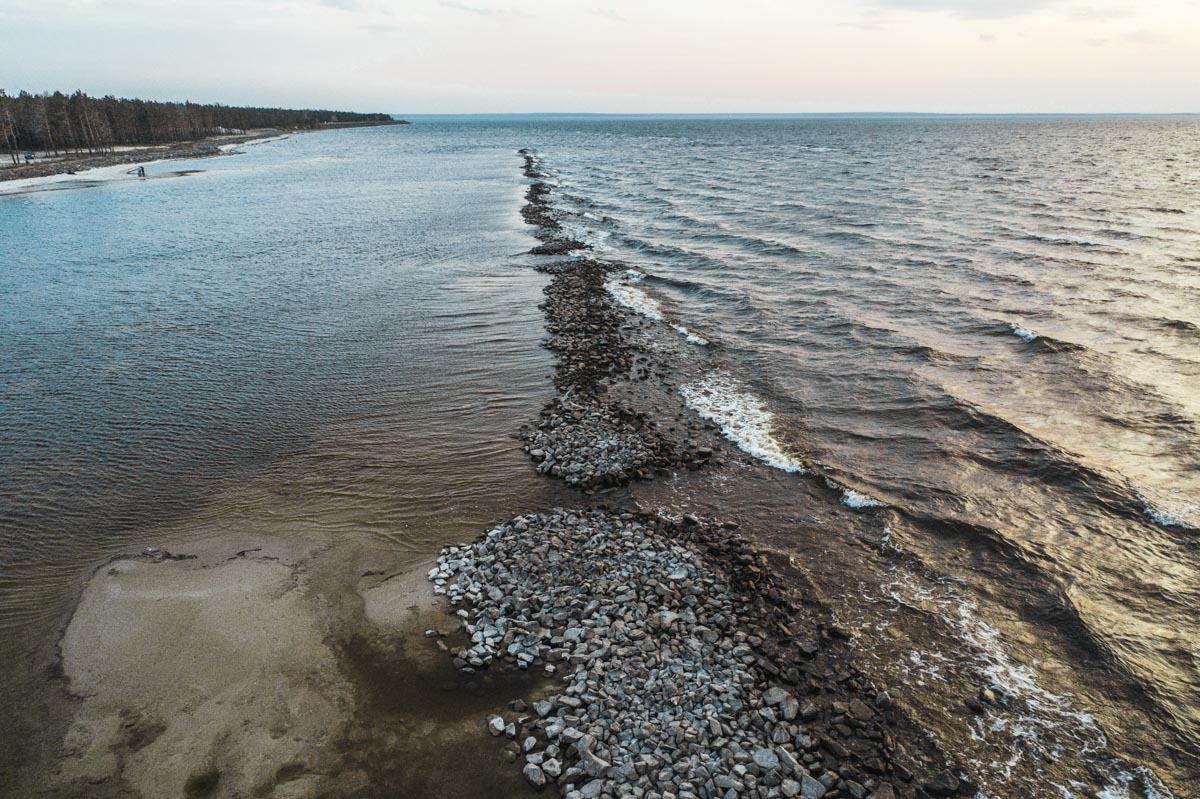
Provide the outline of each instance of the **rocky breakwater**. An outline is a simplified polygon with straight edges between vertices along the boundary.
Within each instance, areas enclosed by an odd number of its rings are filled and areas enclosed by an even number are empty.
[[[542,308],[550,336],[545,346],[557,355],[555,384],[560,394],[544,408],[536,426],[523,430],[525,449],[541,473],[562,478],[568,483],[588,491],[624,485],[635,479],[651,479],[656,473],[683,468],[698,469],[714,455],[711,448],[682,445],[659,429],[657,423],[614,396],[613,385],[647,379],[651,372],[647,354],[634,352],[625,333],[631,325],[627,313],[615,305],[605,285],[608,276],[621,267],[590,257],[559,257],[537,267],[551,276]],[[586,244],[566,237],[548,198],[552,192],[535,154],[523,149],[524,174],[532,180],[522,212],[525,221],[534,226],[542,244],[530,251],[534,254],[559,256],[588,248]]]
[[[781,797],[877,799],[953,795],[968,790],[945,759],[927,744],[887,694],[848,665],[844,640],[795,589],[784,590],[767,565],[731,528],[686,517],[678,521],[650,514],[558,511],[517,517],[488,531],[475,544],[445,548],[428,578],[455,605],[471,643],[453,654],[463,670],[542,670],[560,686],[541,700],[514,703],[515,715],[489,719],[491,734],[510,737],[509,755],[523,759],[523,774],[534,787],[553,785],[568,799],[700,797]],[[934,776],[914,780],[913,772]]]

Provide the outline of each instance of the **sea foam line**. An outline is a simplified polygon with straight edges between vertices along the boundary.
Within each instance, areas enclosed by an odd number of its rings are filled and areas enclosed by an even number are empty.
[[[726,437],[737,444],[744,452],[782,471],[805,474],[805,466],[774,436],[775,418],[763,400],[754,394],[743,384],[726,372],[713,372],[699,381],[681,386],[679,391],[685,402],[703,418],[716,422]]]
[[[619,304],[653,320],[665,323],[685,337],[688,343],[706,347],[710,341],[682,325],[665,320],[660,303],[643,290],[635,285],[645,279],[645,273],[632,269],[627,269],[607,279],[605,285],[606,289],[612,298]]]
[[[881,596],[875,597],[864,591],[868,599],[881,600],[935,615],[950,626],[973,654],[975,664],[991,688],[1001,693],[1007,706],[1004,712],[970,718],[971,737],[978,741],[1010,745],[1008,758],[989,763],[972,760],[983,779],[1005,784],[1013,778],[1013,769],[1022,761],[1037,763],[1039,751],[1050,755],[1054,762],[1063,759],[1068,745],[1099,769],[1106,784],[1099,794],[1092,794],[1085,784],[1072,780],[1066,785],[1050,782],[1064,799],[1081,799],[1095,795],[1104,799],[1177,799],[1172,792],[1151,769],[1123,762],[1108,751],[1108,737],[1092,713],[1078,706],[1074,697],[1051,692],[1039,683],[1034,667],[1015,660],[1001,632],[981,618],[976,603],[949,578],[927,585],[905,569],[897,568],[895,581],[880,586]],[[925,651],[912,677],[923,686],[927,676],[938,680],[937,668],[930,669],[930,663],[950,660],[942,651]],[[977,798],[994,799],[995,795],[985,787],[978,792]],[[885,528],[884,545],[889,545],[890,529]],[[1024,741],[1023,747],[1011,747],[1012,741]],[[1136,784],[1141,793],[1134,793],[1129,789]],[[1071,740],[1064,744],[1063,735]]]
[[[1200,529],[1200,503],[1177,496],[1182,493],[1177,489],[1166,493],[1160,492],[1152,499],[1136,488],[1134,492],[1142,502],[1144,514],[1155,524],[1166,527],[1176,527],[1192,530]]]

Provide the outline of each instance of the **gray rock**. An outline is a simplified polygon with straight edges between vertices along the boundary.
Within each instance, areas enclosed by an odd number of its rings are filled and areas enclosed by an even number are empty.
[[[959,780],[954,774],[948,771],[943,771],[938,774],[928,782],[924,786],[927,791],[936,796],[951,796],[957,793],[959,786]]]
[[[492,736],[501,736],[505,731],[505,723],[502,717],[494,715],[488,718],[488,730]]]
[[[762,769],[769,771],[778,769],[780,765],[780,760],[773,750],[764,747],[756,749],[753,755],[754,762]]]
[[[600,779],[595,779],[586,783],[580,788],[579,793],[582,799],[597,799],[602,793],[604,786],[604,781]]]
[[[804,799],[820,799],[826,794],[827,790],[826,786],[816,779],[805,773],[801,778],[801,794]]]
[[[584,769],[589,776],[596,777],[602,777],[612,765],[607,761],[597,756],[588,749],[580,749],[580,761]]]
[[[536,788],[541,788],[545,786],[547,782],[547,778],[542,768],[534,764],[530,763],[523,768],[522,772],[528,782]]]
[[[776,686],[773,686],[763,693],[763,700],[768,706],[780,705],[790,698],[790,694],[786,691]]]

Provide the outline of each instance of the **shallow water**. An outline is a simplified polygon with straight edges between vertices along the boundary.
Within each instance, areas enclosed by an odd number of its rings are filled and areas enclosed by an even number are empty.
[[[772,119],[421,120],[409,127],[328,132],[250,147],[241,155],[162,167],[205,171],[177,178],[0,197],[0,334],[0,629],[5,685],[55,620],[80,572],[108,555],[153,543],[152,530],[197,514],[213,524],[273,499],[289,498],[287,522],[383,549],[430,553],[500,515],[545,501],[512,437],[550,392],[538,304],[542,282],[522,254],[532,241],[518,214],[524,187],[514,149],[535,147],[560,185],[556,203],[579,214],[569,228],[636,272],[613,284],[616,298],[680,327],[723,364],[684,396],[764,463],[837,486],[848,512],[877,513],[910,565],[863,588],[869,607],[846,620],[871,629],[899,605],[942,617],[996,682],[1033,698],[1042,712],[1012,735],[1065,735],[1098,747],[1090,713],[1118,734],[1126,714],[1162,731],[1163,757],[1180,781],[1200,780],[1200,531],[1200,441],[1200,123],[1192,119]],[[772,514],[787,506],[790,482],[745,502]],[[906,672],[928,678],[936,651]]]
[[[0,705],[12,719],[34,654],[67,606],[73,586],[87,568],[113,555],[176,539],[268,528],[413,558],[467,536],[537,490],[512,436],[545,402],[551,360],[539,346],[541,280],[522,254],[532,242],[518,214],[523,188],[512,150],[387,127],[298,137],[246,148],[245,154],[186,163],[202,173],[162,180],[102,182],[85,188],[0,197],[0,264],[0,499]],[[152,175],[181,167],[174,163],[149,167]]]

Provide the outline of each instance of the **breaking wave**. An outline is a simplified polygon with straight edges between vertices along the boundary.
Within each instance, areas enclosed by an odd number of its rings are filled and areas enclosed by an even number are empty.
[[[699,381],[682,386],[679,390],[686,403],[702,417],[717,423],[726,437],[737,444],[743,451],[771,466],[787,472],[806,473],[805,465],[775,436],[775,418],[763,400],[726,372],[714,372]]]

